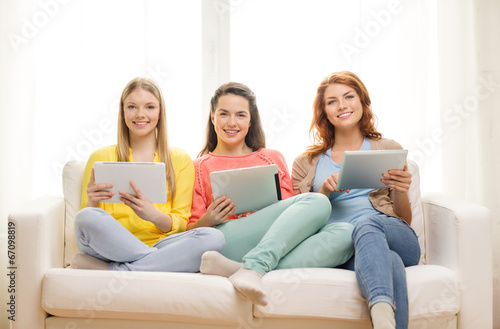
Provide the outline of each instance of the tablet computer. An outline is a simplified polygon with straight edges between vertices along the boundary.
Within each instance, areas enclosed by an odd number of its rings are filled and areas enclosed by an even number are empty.
[[[376,188],[389,188],[381,182],[382,174],[387,172],[392,169],[403,169],[406,162],[407,150],[371,150],[369,151],[345,151],[343,157],[338,179],[337,188],[342,190],[349,189]]]
[[[138,186],[141,191],[151,203],[167,203],[166,186],[166,177],[165,164],[162,162],[94,162],[94,168],[95,180],[96,184],[103,183],[114,184],[111,190],[115,193],[111,199],[100,201],[110,203],[121,203],[119,191],[125,191],[135,196],[135,192],[130,184],[131,180]]]
[[[235,206],[234,214],[257,211],[278,201],[281,200],[281,192],[277,165],[259,166],[212,172],[210,175],[213,199],[223,196],[231,199]]]

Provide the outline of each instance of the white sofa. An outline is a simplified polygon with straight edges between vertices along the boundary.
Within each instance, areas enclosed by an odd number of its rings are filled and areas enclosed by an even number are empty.
[[[314,328],[371,329],[366,303],[359,289],[353,272],[340,269],[300,269],[271,271],[263,277],[263,286],[268,293],[271,303],[265,307],[253,305],[236,291],[228,280],[222,277],[188,273],[123,272],[65,269],[77,249],[73,234],[73,219],[79,208],[84,162],[68,162],[63,171],[63,196],[47,196],[31,201],[8,217],[15,227],[16,235],[15,264],[16,270],[15,321],[11,322],[13,329],[90,329],[135,328],[148,329],[171,328],[187,329],[216,328]],[[410,310],[410,328],[451,329],[492,329],[492,268],[490,214],[486,208],[437,194],[420,199],[418,167],[410,162],[413,181],[410,193],[413,213],[412,225],[419,236],[422,252],[421,264],[407,269]]]

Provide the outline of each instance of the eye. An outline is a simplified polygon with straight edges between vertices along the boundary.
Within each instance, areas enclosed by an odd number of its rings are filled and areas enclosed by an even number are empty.
[[[350,99],[354,98],[354,96],[353,95],[349,95],[345,98]]]
[[[130,109],[134,109],[136,107],[134,105],[130,105],[126,108]]]
[[[154,110],[156,107],[152,105],[151,105],[147,107],[149,110]]]
[[[336,101],[334,100],[329,101],[327,104],[330,105],[334,104]]]

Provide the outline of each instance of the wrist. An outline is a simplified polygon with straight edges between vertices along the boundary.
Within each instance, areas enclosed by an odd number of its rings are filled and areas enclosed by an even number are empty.
[[[328,197],[329,197],[331,192],[324,188],[323,189],[323,185],[319,190],[318,193],[320,193]]]
[[[207,212],[203,215],[200,218],[197,222],[198,223],[198,227],[212,227],[218,224],[215,217],[214,217]]]
[[[209,226],[209,217],[206,212],[205,214],[200,217],[196,223],[197,225],[197,227],[202,227]]]
[[[172,222],[171,218],[168,214],[164,213],[159,210],[155,208],[156,209],[156,213],[155,215],[151,217],[149,221],[155,225],[160,231],[164,232],[168,232],[170,231],[172,226]]]
[[[393,188],[393,192],[396,197],[406,197],[408,196],[408,192],[407,190],[401,191],[394,189]]]
[[[97,202],[87,201],[85,208],[86,207],[95,207],[95,208],[99,206],[99,202]]]

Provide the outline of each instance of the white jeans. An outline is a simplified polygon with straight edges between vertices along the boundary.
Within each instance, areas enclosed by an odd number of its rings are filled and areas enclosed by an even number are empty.
[[[137,238],[108,213],[102,209],[89,207],[81,210],[77,213],[75,220],[75,232],[77,244],[80,251],[109,263],[109,270],[138,271],[192,272],[199,272],[202,253],[211,250],[221,252],[225,243],[223,234],[217,229],[204,227],[168,236],[157,242],[154,246],[150,247]]]

